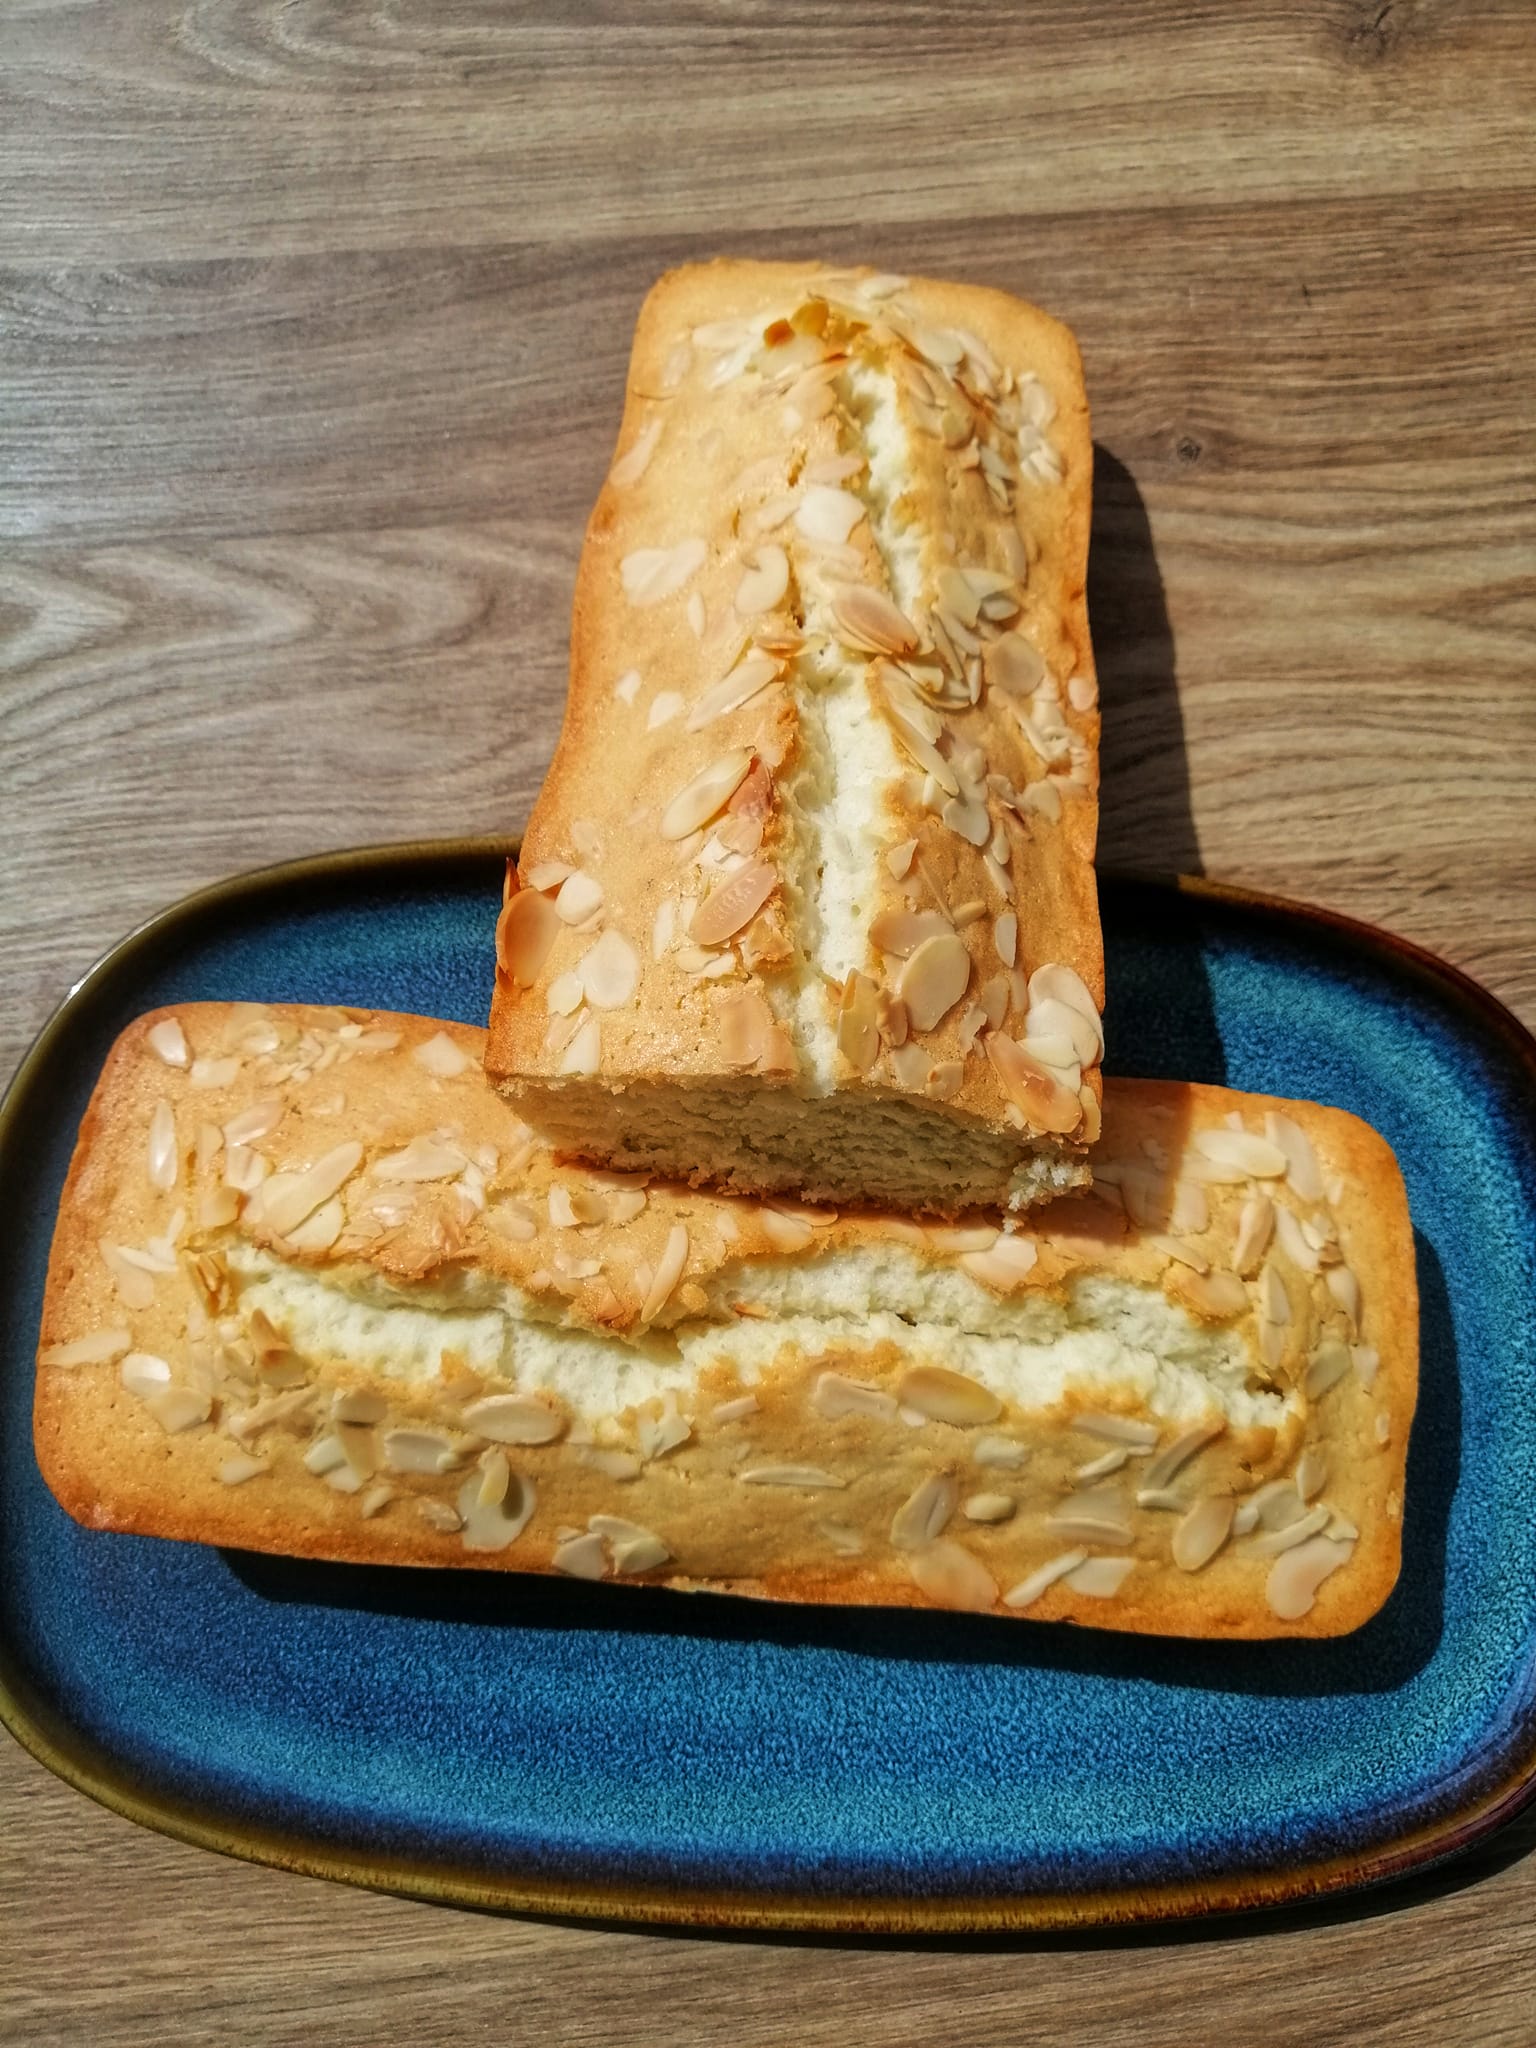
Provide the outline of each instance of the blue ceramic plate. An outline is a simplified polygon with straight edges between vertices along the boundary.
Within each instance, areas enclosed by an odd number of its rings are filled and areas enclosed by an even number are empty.
[[[47,1763],[118,1810],[200,1843],[310,1871],[462,1902],[661,1920],[918,1931],[1068,1925],[1227,1909],[1360,1884],[1447,1856],[1521,1804],[1536,1770],[1536,1048],[1487,996],[1388,939],[1299,910],[1202,888],[1106,880],[1110,1065],[1340,1103],[1371,1120],[1398,1150],[1416,1224],[1423,1317],[1423,1395],[1410,1453],[1403,1580],[1382,1615],[1351,1638],[1310,1644],[1194,1645],[935,1613],[795,1609],[565,1581],[304,1565],[79,1529],[39,1481],[29,1440],[32,1357],[51,1220],[78,1118],[109,1041],[132,1014],[153,1004],[213,997],[339,1002],[483,1020],[502,862],[491,847],[375,851],[247,877],[169,912],[113,954],[71,997],[22,1068],[0,1124],[0,1690],[8,1725]]]

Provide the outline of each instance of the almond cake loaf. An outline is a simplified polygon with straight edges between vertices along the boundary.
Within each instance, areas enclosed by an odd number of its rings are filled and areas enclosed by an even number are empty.
[[[577,578],[566,723],[498,927],[489,1070],[522,1116],[570,1156],[746,1193],[782,1192],[950,1215],[979,1204],[1021,1209],[1081,1183],[1100,1108],[1102,954],[1094,877],[1098,718],[1084,597],[1093,453],[1078,351],[1064,326],[995,290],[798,265],[722,261],[672,272],[650,293],[637,326],[617,454],[590,522]]]
[[[314,1558],[509,1568],[809,1601],[929,1606],[1191,1636],[1329,1635],[1356,1627],[1382,1603],[1399,1570],[1403,1472],[1417,1379],[1415,1278],[1403,1186],[1386,1144],[1346,1113],[1183,1084],[1109,1083],[1092,1193],[1060,1200],[1031,1222],[943,1224],[695,1191],[556,1164],[482,1073],[484,1033],[424,1018],[210,1003],[140,1018],[114,1047],[83,1123],[51,1252],[36,1388],[36,1448],[46,1480],[71,1514],[94,1526]]]

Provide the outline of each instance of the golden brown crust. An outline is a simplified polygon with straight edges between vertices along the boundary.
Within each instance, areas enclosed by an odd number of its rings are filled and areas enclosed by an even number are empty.
[[[1034,1010],[1029,976],[1050,964],[1072,970],[1095,1022],[1104,987],[1094,875],[1099,717],[1084,597],[1093,453],[1079,355],[1069,331],[1037,309],[985,288],[788,264],[720,262],[673,271],[648,296],[636,331],[617,460],[591,517],[577,581],[567,713],[552,767],[529,824],[501,946],[488,1067],[524,1113],[589,1158],[601,1142],[556,1119],[562,1084],[589,1077],[603,1088],[752,1080],[761,1096],[850,1092],[938,1103],[953,1124],[1073,1158],[1097,1125],[1098,1046],[1062,1051],[1058,1025]],[[909,977],[904,954],[875,941],[914,910],[953,919],[960,986],[932,1025],[885,1014]],[[853,588],[906,606],[921,647],[907,653],[852,643],[839,595]],[[826,852],[822,808],[852,850],[833,895],[858,914],[851,932],[806,905]],[[608,932],[627,963],[613,995],[550,1002]],[[731,919],[700,911],[736,869],[761,877],[761,907],[701,945],[684,928],[712,933]],[[688,832],[664,838],[671,801],[722,762],[719,802]],[[701,702],[723,678],[756,660],[764,684],[736,708],[690,730]],[[700,1160],[695,1179],[748,1188],[751,1163]],[[956,597],[958,564],[998,586],[984,599]],[[766,611],[740,609],[743,584],[766,565]],[[831,528],[802,531],[815,491],[830,492]],[[850,742],[889,763],[879,774],[863,758],[838,780]],[[862,517],[837,541],[837,500]],[[762,1165],[756,1191],[790,1184]],[[827,734],[837,702],[856,706]],[[1007,1051],[1029,1039],[1029,1066]]]
[[[1172,1083],[1111,1083],[1097,1194],[1054,1204],[1034,1231],[950,1230],[867,1214],[833,1218],[555,1168],[479,1073],[484,1034],[423,1019],[203,1004],[138,1020],[115,1046],[85,1117],[60,1212],[48,1278],[35,1414],[43,1476],[70,1512],[91,1525],[338,1560],[550,1569],[563,1545],[568,1562],[779,1599],[989,1607],[1063,1555],[1130,1559],[1115,1594],[1097,1597],[1073,1574],[1040,1592],[1027,1614],[1138,1631],[1216,1636],[1343,1633],[1376,1611],[1398,1573],[1404,1463],[1417,1375],[1415,1276],[1403,1184],[1381,1138],[1342,1112]],[[1229,1334],[1238,1366],[1228,1427],[1181,1462],[1173,1448],[1186,1426],[1151,1388],[1180,1383],[1178,1348],[1202,1330]],[[1163,1362],[1139,1382],[1136,1347],[1115,1353],[1101,1385],[1079,1363],[1052,1382],[1048,1348],[1065,1325],[1101,1331],[1128,1312],[1142,1317]],[[427,1350],[404,1379],[410,1345],[391,1337],[392,1378],[354,1343],[357,1321],[318,1322],[315,1301],[426,1310]],[[1303,1612],[1275,1612],[1266,1593],[1278,1560],[1254,1554],[1308,1516],[1320,1525],[1288,1555],[1335,1565]],[[466,1548],[463,1495],[503,1484],[536,1496],[527,1528],[494,1552]],[[1172,1562],[1173,1532],[1202,1501],[1266,1517],[1194,1571]],[[553,1418],[548,1442],[506,1444],[509,1398]],[[1107,1319],[1082,1290],[1108,1280],[1137,1291]],[[1125,1517],[1125,1539],[1071,1529],[1072,1516]],[[479,1318],[507,1317],[513,1351],[487,1350]],[[389,1470],[395,1454],[437,1454],[451,1470]],[[782,1485],[760,1474],[813,1466],[829,1484]],[[904,1503],[926,1541],[892,1540]],[[97,1362],[59,1363],[59,1348],[83,1342]],[[218,1475],[246,1458],[261,1469],[238,1484]],[[598,1343],[580,1358],[559,1348],[586,1332]]]

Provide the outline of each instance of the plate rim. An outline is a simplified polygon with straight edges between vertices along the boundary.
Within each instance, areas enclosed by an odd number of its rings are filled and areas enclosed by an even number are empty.
[[[833,1896],[812,1892],[487,1873],[429,1856],[353,1852],[246,1819],[212,1820],[174,1792],[142,1790],[66,1717],[33,1695],[7,1634],[0,1629],[0,1721],[25,1751],[66,1783],[117,1815],[177,1841],[250,1862],[432,1903],[619,1924],[724,1931],[936,1937],[1127,1928],[1271,1909],[1358,1892],[1435,1868],[1487,1838],[1536,1800],[1536,1714],[1514,1722],[1499,1776],[1447,1809],[1372,1846],[1266,1872],[1217,1873],[1163,1882],[991,1894]],[[378,843],[309,855],[236,873],[192,892],[148,916],[100,955],[70,988],[28,1046],[0,1101],[0,1179],[16,1126],[51,1052],[74,1018],[170,936],[232,904],[298,885],[515,858],[516,837],[477,836]],[[1099,880],[1233,906],[1272,923],[1305,927],[1347,941],[1472,1008],[1525,1072],[1536,1099],[1536,1035],[1472,976],[1409,939],[1330,908],[1207,877],[1105,867]]]

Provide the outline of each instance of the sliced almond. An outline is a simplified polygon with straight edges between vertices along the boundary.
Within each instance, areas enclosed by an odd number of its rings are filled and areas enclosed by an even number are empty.
[[[1207,1496],[1196,1503],[1177,1525],[1171,1543],[1172,1560],[1181,1571],[1192,1573],[1198,1571],[1214,1557],[1227,1541],[1231,1534],[1236,1504],[1230,1496]]]
[[[565,1428],[564,1418],[546,1403],[533,1396],[504,1394],[488,1396],[471,1403],[464,1409],[462,1418],[465,1429],[495,1442],[523,1445],[540,1445],[558,1440]]]
[[[180,1164],[174,1116],[170,1103],[162,1099],[157,1103],[150,1122],[147,1150],[147,1174],[151,1186],[163,1192],[175,1188]]]
[[[732,669],[697,700],[685,721],[687,731],[696,731],[744,706],[776,679],[784,665],[776,657],[757,648],[751,648]]]
[[[968,1275],[998,1292],[1009,1292],[1022,1284],[1035,1269],[1038,1259],[1038,1250],[1034,1240],[1016,1233],[999,1232],[992,1246],[985,1250],[966,1253],[957,1262]]]
[[[146,1033],[146,1042],[160,1060],[172,1067],[185,1068],[189,1065],[190,1053],[181,1023],[174,1015],[158,1020]]]
[[[681,840],[704,825],[724,808],[750,771],[754,756],[751,748],[736,748],[721,756],[698,774],[675,795],[664,811],[660,823],[661,836],[668,841]]]
[[[1239,1170],[1246,1176],[1258,1178],[1278,1178],[1286,1174],[1288,1162],[1285,1155],[1276,1144],[1245,1131],[1219,1126],[1194,1133],[1193,1144],[1198,1153],[1218,1165]]]
[[[1097,1057],[1103,1058],[1103,1025],[1097,1007],[1085,984],[1075,970],[1063,963],[1048,963],[1035,969],[1029,978],[1028,991],[1030,1006],[1050,1000],[1060,1002],[1086,1022],[1094,1036]]]
[[[301,1172],[276,1175],[262,1184],[247,1206],[247,1214],[257,1210],[260,1222],[277,1235],[287,1236],[336,1193],[357,1170],[363,1159],[363,1147],[357,1141],[344,1141]]]
[[[689,1252],[689,1234],[684,1224],[675,1224],[671,1229],[661,1257],[642,1304],[640,1314],[641,1324],[649,1324],[662,1312],[682,1276]]]
[[[1018,1043],[996,1029],[986,1034],[982,1043],[1004,1093],[1034,1129],[1055,1134],[1075,1132],[1082,1120],[1082,1107],[1076,1092],[1062,1084],[1050,1071],[1029,1057]]]
[[[1301,1619],[1312,1609],[1318,1590],[1327,1577],[1348,1563],[1355,1545],[1349,1541],[1338,1541],[1326,1535],[1316,1535],[1282,1554],[1271,1568],[1266,1584],[1266,1602],[1279,1618],[1292,1621]]]
[[[1285,1155],[1287,1180],[1299,1199],[1310,1204],[1324,1200],[1323,1176],[1313,1147],[1305,1131],[1292,1118],[1270,1110],[1265,1116],[1265,1137]]]
[[[1046,663],[1038,650],[1019,632],[1009,632],[988,643],[983,650],[982,659],[987,684],[1017,698],[1030,696],[1046,679]]]
[[[939,1605],[964,1611],[988,1611],[998,1600],[998,1586],[983,1564],[959,1544],[946,1540],[941,1540],[911,1554],[908,1561],[912,1577],[922,1591]]]
[[[570,1038],[559,1058],[557,1070],[562,1075],[592,1076],[598,1072],[601,1064],[601,1035],[598,1017],[589,1013],[584,1016],[578,1028]]]
[[[678,591],[704,563],[708,550],[704,539],[688,538],[669,548],[645,548],[634,551],[621,560],[620,570],[623,589],[630,602],[637,606],[652,606]]]
[[[609,926],[578,962],[574,971],[581,983],[588,1001],[597,1009],[616,1009],[629,1004],[635,996],[640,981],[640,961],[635,949],[618,930]]]
[[[953,1478],[944,1473],[926,1478],[899,1508],[891,1524],[890,1541],[900,1549],[916,1549],[933,1542],[940,1536],[955,1512],[958,1502],[958,1488]]]
[[[917,630],[889,596],[865,584],[840,586],[832,595],[830,610],[835,630],[844,644],[861,651],[899,656],[918,651],[919,641]]]
[[[763,543],[746,555],[744,572],[737,586],[733,601],[736,612],[743,617],[750,617],[774,610],[784,599],[788,587],[789,563],[785,549],[774,543]]]
[[[562,924],[552,900],[532,889],[521,888],[509,898],[499,917],[496,929],[496,953],[499,968],[516,986],[529,987],[537,980]]]
[[[795,526],[807,539],[836,546],[844,544],[865,514],[864,501],[848,491],[824,484],[812,484],[805,491],[795,512]]]
[[[1250,1278],[1256,1270],[1273,1232],[1275,1220],[1275,1206],[1266,1195],[1257,1194],[1244,1201],[1240,1214],[1232,1263],[1235,1271]]]
[[[639,481],[648,466],[660,436],[663,421],[658,415],[645,425],[624,455],[615,462],[610,470],[608,480],[615,488],[625,488]]]
[[[951,932],[926,938],[908,958],[897,981],[897,993],[906,1006],[911,1025],[918,1031],[931,1031],[965,994],[971,971],[970,955],[963,941]]]
[[[877,987],[870,977],[854,970],[846,978],[840,1000],[837,1033],[838,1048],[857,1072],[869,1072],[879,1056],[880,1040],[877,1022]]]
[[[903,1376],[898,1388],[900,1402],[933,1420],[964,1428],[979,1427],[995,1420],[1002,1411],[1002,1403],[990,1390],[965,1375],[938,1366],[923,1366],[909,1369]]]
[[[812,1394],[812,1406],[824,1417],[835,1420],[851,1414],[869,1416],[882,1421],[895,1422],[897,1414],[897,1404],[894,1397],[878,1387],[829,1371],[818,1375]],[[716,1420],[721,1419],[717,1409]]]
[[[690,926],[689,936],[695,944],[705,946],[719,945],[733,938],[752,922],[777,887],[779,878],[777,870],[769,863],[757,861],[741,869],[713,891],[695,913]]]
[[[909,959],[924,944],[935,937],[954,936],[948,918],[934,911],[887,910],[876,915],[869,928],[870,942],[881,952],[892,958]]]

